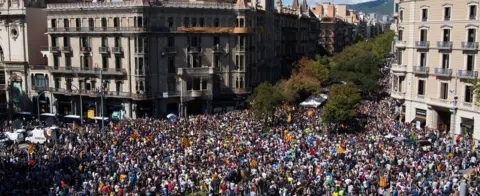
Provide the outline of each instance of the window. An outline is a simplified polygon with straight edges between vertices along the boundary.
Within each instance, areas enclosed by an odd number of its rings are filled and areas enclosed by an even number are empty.
[[[220,59],[219,55],[214,55],[213,58],[213,64],[214,62],[213,67],[215,68],[219,68],[220,64]]]
[[[72,79],[68,78],[70,79],[66,79],[66,87],[68,91],[71,91],[72,89]]]
[[[215,27],[219,27],[220,25],[219,18],[214,18],[213,26]]]
[[[101,26],[103,30],[105,30],[107,26],[107,19],[105,18],[101,18]]]
[[[200,90],[201,89],[200,85],[201,87],[201,80],[199,78],[195,78],[194,80],[193,78],[193,90]]]
[[[60,78],[55,78],[54,81],[54,88],[56,89],[60,88]]]
[[[424,8],[426,9],[422,9],[422,21],[427,21],[428,19],[428,9]]]
[[[426,55],[427,57],[426,53],[420,53],[420,67],[426,67],[426,58],[427,60]]]
[[[53,64],[54,68],[58,68],[59,66],[59,57],[56,55],[54,55],[53,58]]]
[[[475,20],[476,18],[477,11],[477,7],[476,5],[472,5],[470,6],[469,7],[469,19],[471,20]]]
[[[78,80],[78,87],[80,90],[85,89],[83,87],[85,82],[82,80]]]
[[[69,37],[65,37],[67,36],[63,37],[63,46],[65,47],[69,47],[70,45],[70,41]]]
[[[69,26],[69,19],[63,19],[63,23],[65,30],[67,30],[68,32]]]
[[[108,69],[108,60],[107,56],[102,56],[102,68],[104,69]]]
[[[240,84],[239,86],[239,79],[237,76],[236,79],[235,88],[239,88]]]
[[[168,59],[168,73],[175,73],[175,61],[174,56],[169,56]]]
[[[67,68],[71,68],[71,56],[70,55],[66,55],[65,58],[65,67]]]
[[[120,27],[120,22],[118,17],[114,17],[113,22],[113,26],[116,28]]]
[[[402,53],[403,55],[402,51],[398,50],[397,51],[397,61],[398,65],[402,65],[403,61],[402,63]]]
[[[200,27],[204,27],[205,26],[205,22],[204,18],[200,18],[199,21],[199,25]]]
[[[401,41],[403,40],[403,30],[398,30],[398,40]]]
[[[80,31],[82,26],[81,23],[81,19],[80,18],[76,18],[75,21],[76,31]]]
[[[121,57],[116,56],[115,59],[115,68],[117,69],[121,69],[122,67],[121,61]]]
[[[468,37],[467,39],[469,39],[466,41],[471,42],[475,42],[476,40],[476,29],[468,29]]]
[[[170,48],[175,46],[175,37],[171,36],[169,37],[168,38],[168,47],[170,47]]]
[[[196,18],[192,18],[191,22],[191,26],[194,27],[198,26],[197,25],[197,19]]]
[[[208,81],[205,79],[203,79],[202,82],[202,90],[207,90],[208,85]]]
[[[173,17],[170,17],[167,19],[168,27],[174,27],[174,18]]]
[[[87,37],[82,37],[80,38],[81,40],[81,47],[85,47],[83,48],[88,47],[89,47],[89,41]]]
[[[448,69],[449,67],[449,54],[442,54],[442,68],[444,69]]]
[[[187,81],[186,87],[187,91],[188,91],[192,90],[193,82],[194,81]]]
[[[446,42],[450,42],[450,29],[443,29],[443,41]]]
[[[240,77],[240,88],[244,88],[244,81],[243,77]]]
[[[403,10],[401,10],[399,14],[400,23],[401,22],[403,22]]]
[[[82,67],[85,68],[89,68],[90,67],[89,58],[91,57],[87,56],[83,56],[82,61]]]
[[[443,99],[448,99],[448,93],[449,95],[448,87],[448,83],[443,83],[442,81],[441,85],[440,94],[440,98]]]
[[[236,69],[239,69],[240,65],[239,67],[240,60],[239,62],[239,55],[236,55],[236,62],[235,60]]]
[[[467,65],[466,67],[467,71],[473,71],[474,69],[475,63],[474,65],[475,60],[475,56],[473,55],[467,55]]]
[[[56,28],[57,26],[57,20],[55,19],[51,19],[51,26],[52,28]]]
[[[185,17],[183,21],[183,26],[185,27],[189,27],[190,23],[190,18],[186,17]]]
[[[101,40],[101,47],[107,47],[108,43],[107,45],[107,37],[102,37]]]
[[[56,47],[57,45],[57,37],[52,36],[51,39],[51,45],[52,47]]]
[[[121,45],[121,41],[120,37],[115,37],[114,40],[114,46],[116,47],[120,47]]]
[[[424,42],[427,41],[427,30],[425,29],[421,29],[420,34],[420,41]]]
[[[117,81],[116,84],[116,92],[122,92],[122,85],[121,81]]]
[[[473,97],[473,87],[471,86],[465,86],[465,93],[464,102],[468,103],[472,103]]]
[[[427,81],[423,80],[418,80],[418,90],[417,94],[420,95],[425,95],[425,82]]]
[[[93,31],[94,29],[94,22],[93,18],[89,18],[88,21],[88,23],[89,31]]]
[[[213,39],[213,45],[216,46],[220,44],[220,37],[218,36],[214,36]]]
[[[444,19],[445,21],[449,21],[451,16],[451,7],[444,7]]]

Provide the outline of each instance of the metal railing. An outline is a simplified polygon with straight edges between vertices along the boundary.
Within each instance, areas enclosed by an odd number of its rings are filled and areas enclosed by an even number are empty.
[[[457,75],[457,77],[462,78],[469,79],[473,79],[478,77],[478,71],[461,70],[458,70]]]
[[[392,71],[406,71],[406,66],[404,65],[399,64],[395,63],[393,64],[392,65]]]
[[[109,48],[107,47],[101,46],[103,47],[99,47],[99,53],[101,54],[105,54],[109,53]]]
[[[391,95],[394,99],[395,98],[399,99],[400,98],[404,98],[406,93],[405,92],[393,91],[392,90]]]
[[[470,15],[469,18],[471,20],[476,20],[476,15]]]
[[[419,74],[428,74],[429,70],[429,67],[421,66],[413,66],[413,72]]]
[[[223,51],[223,47],[218,44],[214,45],[212,49],[214,53],[215,51],[215,53],[222,52]]]
[[[117,54],[121,54],[123,52],[123,48],[121,47],[112,47],[112,53]]]
[[[197,53],[201,52],[201,47],[195,46],[189,46],[191,47],[187,47],[188,54],[189,53]]]
[[[440,49],[451,49],[452,47],[452,42],[446,41],[438,41],[437,43],[437,47]]]
[[[48,66],[46,65],[31,65],[29,66],[30,70],[48,70]]]
[[[401,48],[406,47],[406,42],[401,40],[397,40],[398,41],[395,41],[394,45],[396,46],[394,47]]]
[[[89,47],[82,47],[80,48],[81,52],[85,53],[89,53],[91,50],[91,48]]]
[[[72,48],[69,46],[63,46],[62,48],[62,52],[67,53],[71,53],[72,52]]]
[[[124,68],[102,68],[82,67],[60,67],[50,66],[49,65],[48,70],[53,73],[74,73],[93,74],[100,74],[100,71],[102,71],[102,74],[107,75],[122,75],[126,73],[126,69]]]
[[[461,45],[462,49],[467,50],[477,50],[478,48],[478,42],[462,42]]]
[[[429,41],[416,41],[416,47],[419,48],[428,48],[429,46]]]
[[[435,68],[434,70],[434,74],[438,76],[451,76],[452,74],[452,69],[442,68]]]
[[[201,76],[210,75],[214,73],[214,71],[213,67],[198,67],[196,68],[178,68],[177,71],[177,75],[181,75],[196,76]]]

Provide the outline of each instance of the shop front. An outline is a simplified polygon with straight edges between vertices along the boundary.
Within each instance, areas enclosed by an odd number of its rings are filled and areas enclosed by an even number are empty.
[[[427,111],[422,109],[416,109],[415,116],[411,123],[418,129],[422,129],[425,128],[426,122]]]

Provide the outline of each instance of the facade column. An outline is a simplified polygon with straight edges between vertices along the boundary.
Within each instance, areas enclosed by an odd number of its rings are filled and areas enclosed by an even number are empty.
[[[457,129],[456,124],[456,115],[457,109],[451,109],[450,112],[451,112],[450,123],[450,133],[453,137],[455,135],[459,135],[461,134],[461,130],[459,129]]]
[[[436,110],[431,106],[429,104],[427,112],[426,126],[427,126],[434,129],[438,128],[438,114]]]

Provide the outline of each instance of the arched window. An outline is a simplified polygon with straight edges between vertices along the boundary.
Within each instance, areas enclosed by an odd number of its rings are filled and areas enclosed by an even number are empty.
[[[239,88],[239,79],[240,78],[236,77],[236,86],[234,87]]]
[[[240,88],[244,88],[244,79],[242,76],[240,79]]]

